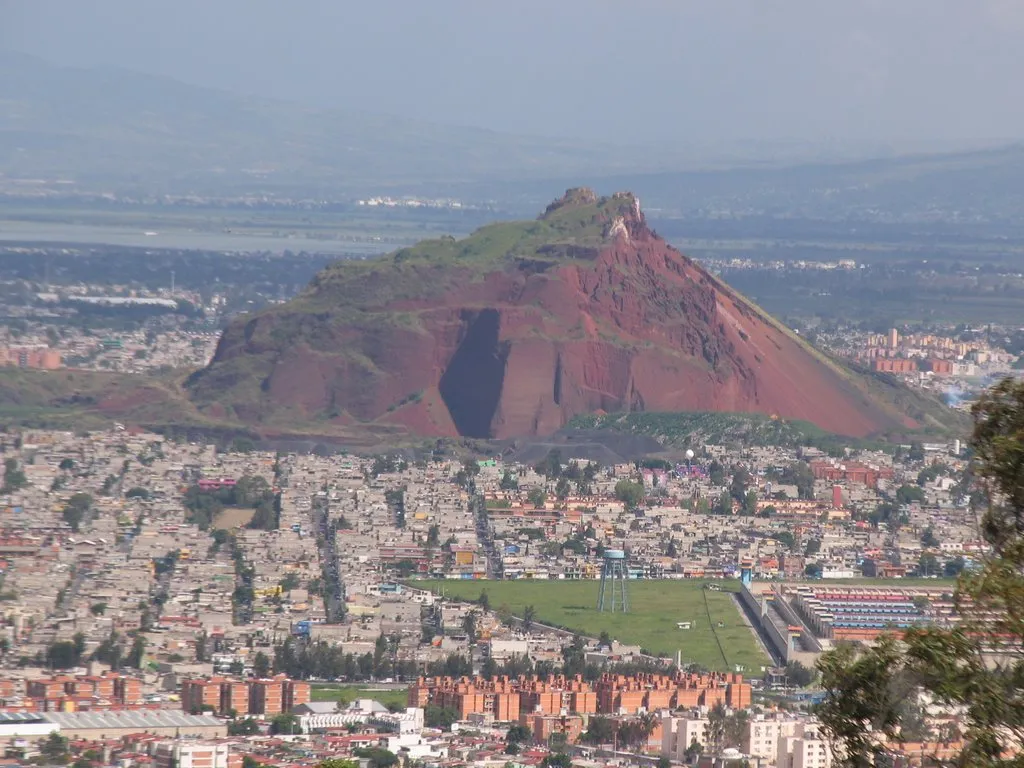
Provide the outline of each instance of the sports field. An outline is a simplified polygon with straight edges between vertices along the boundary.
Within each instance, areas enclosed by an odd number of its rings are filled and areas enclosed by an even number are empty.
[[[738,586],[727,582],[712,582],[723,591],[707,590],[704,581],[638,580],[628,582],[630,613],[602,613],[596,610],[599,585],[598,581],[484,581],[435,580],[413,582],[412,586],[429,589],[454,599],[477,601],[485,589],[491,610],[505,610],[521,617],[526,606],[533,605],[536,621],[570,629],[597,638],[603,630],[620,642],[639,645],[651,653],[674,656],[681,651],[683,661],[718,670],[732,670],[739,664],[749,673],[757,673],[768,662],[728,590]],[[678,622],[691,622],[691,629],[679,629]]]

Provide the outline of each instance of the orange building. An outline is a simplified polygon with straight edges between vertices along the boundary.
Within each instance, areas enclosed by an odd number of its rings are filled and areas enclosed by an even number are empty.
[[[547,743],[556,734],[564,734],[567,742],[571,744],[577,741],[584,731],[584,718],[580,715],[523,714],[519,722],[532,732],[534,740],[538,743]]]
[[[536,716],[556,716],[581,714],[634,714],[643,708],[649,711],[682,707],[711,706],[718,702],[739,708],[749,706],[751,699],[750,685],[743,682],[742,675],[714,673],[700,675],[679,673],[673,676],[655,674],[621,675],[605,673],[592,687],[580,677],[567,679],[562,676],[484,679],[480,678],[421,678],[409,688],[408,705],[414,707],[437,706],[454,710],[462,720],[473,714],[490,714],[497,720],[509,721]]]
[[[872,361],[872,369],[877,372],[901,373],[902,374],[914,373],[918,371],[918,365],[915,360],[902,358],[874,358]]]
[[[862,484],[872,488],[877,487],[878,479],[891,479],[895,476],[892,468],[869,466],[859,462],[847,462],[840,464],[822,460],[813,460],[808,464],[815,479],[833,482],[841,481]]]
[[[59,351],[43,347],[2,347],[0,351],[0,365],[13,366],[24,368],[34,368],[50,370],[61,368],[61,356]]]
[[[310,700],[310,687],[307,682],[290,680],[283,674],[273,678],[247,681],[217,677],[185,680],[181,688],[182,709],[188,713],[209,709],[223,715],[233,712],[239,714],[277,715]]]
[[[279,714],[283,711],[284,687],[284,677],[252,681],[250,688],[249,713],[254,714],[267,715],[271,716]]]

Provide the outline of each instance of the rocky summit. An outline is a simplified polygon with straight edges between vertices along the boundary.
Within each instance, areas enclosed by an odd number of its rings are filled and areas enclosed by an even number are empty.
[[[378,259],[339,261],[321,272],[304,292],[291,301],[235,320],[223,335],[212,363],[188,382],[189,397],[208,416],[275,430],[316,426],[319,432],[362,424],[432,436],[513,437],[551,433],[579,413],[635,411],[751,411],[809,421],[826,430],[856,437],[919,425],[858,375],[824,356],[659,237],[648,226],[637,198],[627,192],[601,198],[589,190],[576,188],[554,203],[535,221],[490,224],[461,241],[448,237],[424,242]]]

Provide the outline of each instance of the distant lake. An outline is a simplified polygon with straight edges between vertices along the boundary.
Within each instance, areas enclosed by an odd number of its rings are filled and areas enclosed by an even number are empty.
[[[247,233],[193,231],[182,229],[152,232],[117,226],[99,226],[11,221],[2,221],[0,225],[0,243],[19,242],[37,244],[56,243],[115,246],[160,249],[250,252],[257,251],[280,253],[286,250],[296,252],[301,251],[334,254],[377,254],[396,249],[401,244],[391,241],[359,242],[315,238],[311,237],[262,235]]]

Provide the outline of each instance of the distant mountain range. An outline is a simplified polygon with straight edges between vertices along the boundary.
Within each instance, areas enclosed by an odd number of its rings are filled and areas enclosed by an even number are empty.
[[[851,148],[838,144],[814,146],[799,142],[751,142],[742,148],[711,145],[636,146],[627,139],[615,144],[513,135],[479,129],[436,125],[389,116],[318,109],[183,84],[175,80],[115,69],[79,69],[56,66],[24,54],[0,51],[0,178],[70,179],[84,189],[123,192],[193,192],[206,195],[265,192],[310,197],[393,190],[411,194],[418,191],[519,201],[525,211],[550,197],[552,190],[581,183],[606,188],[630,188],[670,214],[748,203],[751,209],[773,212],[816,208],[852,210],[882,202],[940,198],[946,209],[962,200],[976,205],[994,199],[1017,201],[1022,196],[1024,151],[1020,146],[943,155],[894,157],[895,149],[882,144]],[[885,159],[849,161],[874,155]]]
[[[456,183],[498,177],[519,179],[578,174],[585,171],[615,172],[636,166],[640,152],[623,153],[622,147],[588,145],[566,140],[521,137],[477,129],[433,125],[395,117],[317,109],[187,85],[173,80],[114,69],[78,69],[55,66],[28,55],[0,51],[0,172],[15,177],[65,178],[90,185],[208,191],[236,187],[254,190],[300,184],[313,197],[318,190],[363,189],[377,185],[403,184],[410,187],[426,182]],[[648,152],[644,167],[655,168],[654,153]]]

